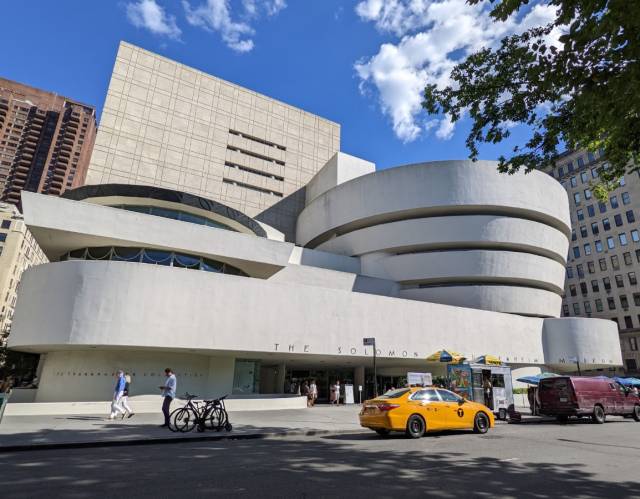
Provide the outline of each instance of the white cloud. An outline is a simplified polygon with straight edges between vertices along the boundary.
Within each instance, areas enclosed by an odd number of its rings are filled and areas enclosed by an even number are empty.
[[[141,0],[139,1],[126,4],[126,13],[129,20],[134,26],[147,29],[155,34],[167,36],[174,39],[180,39],[181,31],[177,25],[174,16],[167,14],[164,8],[157,4],[155,0]]]
[[[257,19],[262,15],[274,16],[287,6],[285,0],[242,0],[242,8],[236,16],[232,11],[231,2],[227,0],[207,0],[195,8],[186,0],[181,1],[189,24],[219,33],[226,45],[237,52],[248,52],[254,48],[253,38],[255,31],[251,25],[251,21]]]
[[[421,111],[422,91],[426,83],[435,83],[440,89],[451,83],[450,73],[456,63],[483,47],[496,46],[503,37],[515,33],[520,33],[534,26],[546,24],[556,17],[554,8],[547,5],[535,5],[528,14],[520,19],[510,18],[504,22],[495,22],[489,15],[490,3],[486,1],[476,5],[470,5],[464,0],[364,0],[356,5],[356,12],[362,20],[374,23],[378,30],[391,33],[398,38],[397,42],[383,44],[374,56],[362,59],[355,64],[356,72],[361,80],[360,86],[363,91],[372,86],[377,94],[382,112],[390,117],[395,134],[406,143],[415,140],[424,132],[435,129],[436,137],[445,140],[453,136],[455,126],[447,116],[435,122],[419,123],[418,116]],[[549,42],[558,45],[559,32],[553,32],[549,38]]]

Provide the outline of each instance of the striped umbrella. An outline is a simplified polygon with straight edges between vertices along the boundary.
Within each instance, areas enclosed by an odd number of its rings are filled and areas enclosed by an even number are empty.
[[[473,361],[473,363],[480,364],[489,365],[500,366],[503,364],[501,360],[497,357],[492,355],[488,355],[486,354],[479,357]]]

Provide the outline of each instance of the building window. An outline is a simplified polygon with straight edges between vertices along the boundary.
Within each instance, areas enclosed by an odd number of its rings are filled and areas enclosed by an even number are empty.
[[[563,316],[569,316],[569,308],[568,304],[564,304],[563,307]]]
[[[585,200],[588,200],[592,198],[592,194],[590,190],[591,189],[585,189],[584,192],[584,196]],[[592,205],[591,208],[593,209]]]
[[[595,300],[596,310],[598,312],[603,312],[603,304],[602,300],[598,298],[598,299]]]
[[[599,202],[598,205],[600,213],[605,213],[607,210],[606,204],[602,202]]]
[[[570,285],[569,287],[570,295],[574,297],[577,296],[577,289],[575,285]]]
[[[629,305],[628,300],[626,295],[620,295],[619,297],[621,305],[623,308],[624,309],[628,309],[629,307]]]
[[[575,176],[571,176],[573,177],[570,177],[570,183],[571,187],[577,187],[577,180]]]
[[[620,266],[619,265],[619,261],[617,256],[616,255],[612,255],[611,258],[611,263],[614,270],[619,270]]]
[[[591,168],[591,175],[593,179],[597,178],[598,176],[598,171],[597,167],[593,167],[595,168]]]
[[[593,152],[587,151],[588,162],[591,163],[595,162],[595,156]]]
[[[601,271],[606,271],[607,269],[606,261],[604,258],[600,258],[602,259],[599,259],[599,266]]]
[[[633,328],[633,324],[632,317],[630,316],[624,316],[625,326],[628,330],[629,329]]]
[[[11,220],[2,220],[0,227],[2,229],[9,229],[11,225]]]
[[[580,308],[579,303],[574,303],[573,306],[573,310],[575,316],[580,315]]]
[[[583,221],[584,219],[584,213],[582,209],[579,209],[575,212],[577,213],[577,217],[579,221]]]
[[[588,215],[591,217],[594,217],[595,215],[595,210],[593,205],[588,205],[587,208]]]
[[[584,304],[584,309],[586,314],[591,314],[592,312],[591,304],[589,301],[585,301]]]
[[[564,171],[563,167],[559,167],[558,170],[558,178],[560,178],[564,175]]]
[[[608,218],[604,218],[602,221],[603,227],[605,231],[609,231],[611,228],[610,222]]]
[[[582,168],[585,165],[583,157],[578,157],[577,160],[577,164],[578,168]]]
[[[579,192],[575,192],[573,196],[574,198],[574,202],[576,205],[580,205],[581,201],[580,193]]]
[[[633,229],[635,230],[631,230],[631,237],[633,242],[639,242],[640,240],[640,235],[637,230]]]
[[[591,283],[592,291],[595,292],[599,292],[599,288],[598,281],[596,280],[592,280]]]
[[[639,306],[640,306],[640,293],[633,293],[633,295],[634,305]]]
[[[621,194],[623,204],[626,205],[630,204],[631,202],[630,196],[628,192],[625,192]]]
[[[591,274],[595,273],[595,265],[594,261],[589,261],[588,263],[587,261],[588,270],[589,274]]]
[[[611,237],[607,237],[607,247],[610,249],[614,249],[615,247],[615,245],[614,238],[610,236]]]
[[[599,229],[598,224],[597,222],[593,222],[592,221],[591,226],[592,233],[594,236],[599,234]]]
[[[576,241],[577,239],[576,230],[574,229],[572,229],[572,235],[571,239],[572,241]]]
[[[567,166],[568,171],[570,172],[574,171],[573,161],[569,161],[566,166]]]
[[[616,306],[615,301],[613,297],[609,297],[607,298],[608,308],[610,310],[615,310],[616,308]]]
[[[579,247],[575,246],[577,247],[573,247],[573,254],[575,258],[579,258],[580,256],[580,251]]]
[[[630,350],[633,351],[638,351],[637,337],[631,337],[629,338],[629,342]]]
[[[637,364],[635,359],[626,359],[625,362],[627,371],[636,371],[637,369]]]
[[[603,277],[603,285],[605,290],[607,291],[611,290],[611,286],[610,279],[609,277]]]
[[[577,269],[578,277],[582,279],[583,277],[584,279],[584,273],[583,266],[582,264],[578,264],[576,268]]]
[[[610,202],[612,209],[615,209],[619,207],[617,196],[611,196],[610,198]]]
[[[633,223],[635,222],[635,218],[633,210],[629,210],[625,212],[625,213],[627,220],[628,223]]]
[[[586,282],[580,282],[581,295],[586,296],[588,293],[588,291]]]
[[[628,244],[626,233],[620,233],[619,236],[620,245],[625,246]]]
[[[629,272],[628,274],[628,278],[631,285],[637,285],[637,280],[635,272]]]
[[[584,226],[580,226],[580,229],[581,237],[585,238],[588,237],[588,234],[586,226],[582,225]]]
[[[615,216],[614,214],[614,221],[616,226],[619,227],[623,225],[622,217],[620,214],[616,214]]]
[[[631,253],[629,252],[624,252],[623,255],[625,265],[629,266],[632,265],[632,260]]]
[[[580,173],[581,180],[583,184],[588,182],[588,175],[586,171],[584,171]]]
[[[603,250],[603,246],[601,240],[596,240],[594,244],[595,244],[595,248],[597,253],[601,253]]]
[[[6,241],[7,233],[4,233],[0,232],[0,242],[4,242]]]
[[[615,279],[617,288],[623,288],[624,286],[623,278],[622,275],[615,275],[614,277]]]
[[[570,266],[569,265],[566,269],[566,274],[567,278],[573,278],[573,268]]]
[[[592,251],[591,250],[591,246],[589,243],[585,243],[583,247],[584,247],[584,254],[587,255],[591,255]],[[620,234],[623,235],[625,234]]]

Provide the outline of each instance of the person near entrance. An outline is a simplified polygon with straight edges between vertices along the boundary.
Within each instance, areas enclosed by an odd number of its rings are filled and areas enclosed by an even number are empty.
[[[492,404],[492,393],[493,387],[489,376],[485,375],[483,379],[483,387],[484,399],[484,403],[488,408],[493,409]]]
[[[169,411],[172,400],[176,397],[177,382],[176,377],[171,368],[166,368],[165,371],[166,380],[164,385],[158,387],[162,391],[163,401],[162,410],[164,417],[164,424],[160,427],[169,427],[170,420],[169,419],[170,411]]]
[[[305,397],[307,402],[307,407],[311,407],[310,400],[310,390],[308,381],[305,380],[302,384],[301,389],[301,395]]]
[[[318,388],[315,379],[312,379],[309,388],[309,398],[311,407],[313,407],[315,404],[318,397]]]
[[[330,385],[330,396],[329,400],[331,405],[337,404],[338,398],[338,388],[335,382]]]

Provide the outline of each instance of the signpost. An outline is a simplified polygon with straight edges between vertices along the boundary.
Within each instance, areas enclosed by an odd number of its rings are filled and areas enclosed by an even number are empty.
[[[375,338],[363,338],[363,346],[373,346],[373,362],[374,384],[374,397],[378,396],[377,378],[376,367],[376,343]]]
[[[580,366],[579,359],[577,356],[569,359],[571,361],[576,363],[577,364],[578,376],[581,376],[581,371]]]

